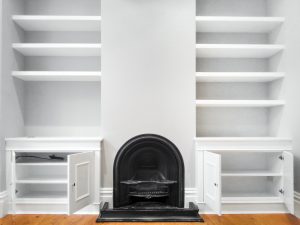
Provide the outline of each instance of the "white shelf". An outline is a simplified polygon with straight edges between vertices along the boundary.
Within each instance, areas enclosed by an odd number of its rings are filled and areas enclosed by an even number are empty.
[[[47,15],[14,15],[12,18],[14,22],[18,24],[22,28],[27,31],[101,31],[101,16],[69,16]]]
[[[33,178],[21,178],[16,180],[16,183],[21,184],[67,184],[68,182],[66,178],[62,178],[54,177],[53,178],[47,177],[39,177],[41,178],[35,177],[31,177]]]
[[[46,163],[40,162],[42,163],[16,163],[16,166],[23,167],[38,166],[54,166],[52,167],[61,166],[68,166],[68,163],[62,163],[58,162],[50,163]]]
[[[285,104],[284,101],[278,100],[196,100],[196,106],[199,107],[253,107],[271,107],[282,106]]]
[[[244,44],[198,44],[197,43],[196,48],[197,57],[202,58],[268,58],[278,53],[284,49],[284,45],[272,45]]]
[[[13,71],[11,76],[21,79],[25,81],[100,81],[101,79],[101,72],[99,71]]]
[[[285,74],[284,73],[268,72],[197,72],[196,75],[196,81],[199,82],[269,82],[280,79],[284,78]]]
[[[205,151],[209,150],[216,151],[239,151],[237,152],[244,151],[242,152],[248,151],[255,152],[253,151],[262,152],[282,152],[283,150],[290,151],[292,150],[292,139],[287,137],[196,137],[195,140],[196,150],[201,151]]]
[[[233,193],[229,194],[224,193],[222,199],[222,203],[225,204],[268,204],[282,203],[284,202],[283,199],[277,196],[275,196],[269,193],[246,193],[239,194],[241,193],[231,194]]]
[[[223,33],[221,32],[230,33],[268,33],[278,27],[285,22],[285,18],[281,17],[233,17],[211,16],[196,16],[196,24],[197,32],[214,32]]]
[[[17,142],[21,141],[21,142],[25,141],[30,142],[39,142],[41,141],[46,142],[50,141],[55,142],[62,142],[66,141],[79,142],[83,141],[88,142],[93,141],[97,141],[101,142],[103,139],[103,138],[99,136],[100,137],[93,136],[95,137],[84,137],[80,136],[76,137],[77,136],[71,137],[41,137],[35,136],[37,137],[18,137],[6,138],[5,141],[10,142]]]
[[[75,43],[76,44],[64,43],[16,43],[11,46],[16,50],[25,56],[100,56],[101,54],[101,44],[87,44],[79,43],[81,44]]]
[[[16,201],[18,203],[24,203],[28,201],[29,202],[34,203],[34,200],[42,201],[46,201],[46,202],[50,201],[54,201],[56,203],[60,203],[58,202],[65,203],[67,200],[67,192],[61,191],[62,192],[56,191],[32,191],[25,194],[18,194]]]
[[[223,177],[280,177],[284,175],[280,172],[269,171],[263,170],[250,170],[246,171],[223,171],[222,174]]]
[[[102,137],[17,137],[13,138],[5,138],[6,146],[7,151],[15,151],[22,152],[20,151],[29,152],[74,152],[81,151],[79,152],[94,151],[101,151],[101,143],[103,139]]]

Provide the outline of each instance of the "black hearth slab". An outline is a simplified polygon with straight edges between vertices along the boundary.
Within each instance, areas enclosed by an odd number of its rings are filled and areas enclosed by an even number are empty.
[[[198,208],[194,203],[190,203],[188,208],[164,208],[146,209],[148,210],[143,209],[127,210],[115,208],[109,210],[107,201],[100,210],[100,214],[96,222],[205,222],[198,213],[199,212]]]

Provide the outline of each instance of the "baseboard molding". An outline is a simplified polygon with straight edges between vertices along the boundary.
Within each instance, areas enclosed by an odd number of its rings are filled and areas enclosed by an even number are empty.
[[[0,192],[0,218],[5,217],[3,216],[7,215],[8,211],[8,198],[7,200],[8,196],[7,191],[2,191],[4,192]]]
[[[300,204],[300,193],[295,191],[294,197],[295,195],[295,200],[299,202]]]
[[[100,189],[100,193],[101,201],[109,202],[110,204],[111,205],[112,205],[113,199],[113,188],[107,187],[105,187]],[[197,189],[195,188],[185,188],[185,207],[188,207],[188,203],[191,202],[196,202],[197,196]]]

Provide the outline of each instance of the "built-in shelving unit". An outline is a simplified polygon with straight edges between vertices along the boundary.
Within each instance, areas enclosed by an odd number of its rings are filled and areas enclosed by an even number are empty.
[[[101,16],[72,16],[50,15],[14,15],[12,17],[13,21],[26,31],[101,31]]]
[[[11,0],[6,3],[5,26],[5,49],[3,54],[7,56],[8,66],[5,73],[6,79],[6,84],[9,88],[8,101],[12,102],[8,111],[13,113],[14,121],[7,123],[13,126],[14,131],[6,139],[7,161],[11,163],[7,165],[9,183],[7,182],[12,213],[73,213],[88,205],[91,212],[99,212],[92,204],[99,204],[100,180],[100,150],[101,146],[100,129],[101,105],[101,8],[100,1],[96,0],[85,1],[57,0],[44,1],[36,0]],[[78,173],[86,174],[80,178],[76,177]]]
[[[21,79],[25,81],[100,81],[101,79],[101,72],[99,71],[13,71],[11,76]]]
[[[256,213],[261,212],[293,212],[293,183],[292,179],[293,175],[293,155],[287,151],[291,150],[291,139],[285,138],[273,138],[269,137],[261,138],[245,138],[241,137],[219,138],[196,138],[196,161],[197,165],[204,161],[204,167],[203,171],[197,171],[197,181],[201,180],[200,174],[204,175],[204,201],[209,210],[213,210],[219,214],[223,213],[233,213],[246,211]]]
[[[244,213],[293,212],[293,160],[291,139],[287,137],[280,137],[278,131],[281,118],[286,103],[279,93],[283,82],[288,75],[283,71],[278,70],[274,63],[281,63],[280,59],[284,56],[285,44],[274,37],[281,33],[285,22],[285,18],[271,13],[273,1],[242,1],[238,0],[222,1],[198,0],[195,20],[196,32],[196,99],[195,103],[197,120],[196,129],[197,137],[195,141],[196,147],[196,183],[198,184],[199,202],[204,202],[204,208],[207,207],[209,212],[213,211],[219,214],[226,213]]]
[[[196,46],[197,52],[196,50],[197,57],[204,58],[268,58],[278,53],[284,49],[284,45],[272,45],[250,44],[197,44]]]
[[[56,213],[72,213],[80,209],[84,206],[99,201],[100,164],[100,151],[102,138],[98,137],[65,137],[48,137],[40,137],[34,138],[23,137],[19,138],[6,138],[6,144],[7,156],[11,159],[11,163],[8,168],[8,177],[10,184],[11,201],[13,205],[23,213],[34,210],[37,213],[55,212]],[[89,192],[83,196],[81,201],[74,201],[75,197],[74,193],[78,193],[77,186],[82,191]],[[94,177],[92,180],[87,177]],[[48,206],[43,209],[43,205]],[[77,176],[81,173],[81,177]]]
[[[234,16],[236,17],[213,16],[196,16],[196,24],[197,32],[205,32],[228,33],[266,33],[270,32],[284,23],[285,19],[281,17],[240,17]]]

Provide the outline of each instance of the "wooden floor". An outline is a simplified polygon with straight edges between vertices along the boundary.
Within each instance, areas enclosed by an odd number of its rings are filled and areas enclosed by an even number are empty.
[[[203,215],[205,223],[101,223],[107,225],[127,225],[131,224],[138,225],[172,225],[176,224],[183,225],[194,225],[198,224],[203,225],[300,225],[300,220],[295,217],[291,215],[285,214],[275,214],[270,215],[224,215],[220,217],[215,215]],[[74,215],[70,216],[62,215],[9,215],[4,218],[0,220],[0,225],[95,225],[96,216],[84,215]]]

